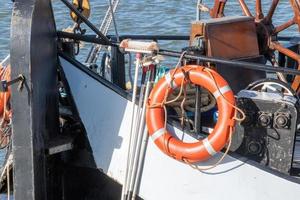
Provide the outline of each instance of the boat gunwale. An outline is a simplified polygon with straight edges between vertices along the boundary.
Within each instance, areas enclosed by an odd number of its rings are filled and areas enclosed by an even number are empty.
[[[72,64],[72,65],[86,74],[106,87],[119,95],[124,98],[128,101],[132,101],[131,96],[133,95],[131,95],[118,86],[110,82],[91,70],[86,66],[81,63],[77,60],[72,58],[66,54],[60,51],[58,55]],[[290,175],[282,173],[279,172],[266,166],[261,165],[261,164],[251,160],[234,152],[229,152],[229,156],[242,162],[245,164],[248,164],[266,172],[294,183],[300,184],[300,177]],[[172,120],[172,124],[168,122],[168,124],[177,128],[180,128],[179,123],[177,123]]]

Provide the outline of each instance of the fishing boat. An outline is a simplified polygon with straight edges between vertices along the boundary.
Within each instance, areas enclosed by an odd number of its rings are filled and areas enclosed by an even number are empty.
[[[13,7],[10,56],[1,63],[0,112],[2,116],[1,132],[1,145],[8,151],[1,175],[1,190],[8,198],[33,200],[42,199],[145,199],[149,200],[172,199],[296,199],[300,196],[300,143],[299,136],[300,107],[299,100],[300,73],[299,37],[282,37],[279,33],[293,25],[300,27],[300,0],[290,0],[290,5],[294,13],[294,18],[276,27],[272,19],[280,0],[273,0],[267,13],[262,12],[261,0],[256,0],[255,15],[244,0],[239,0],[243,16],[225,16],[224,10],[231,1],[215,0],[212,9],[198,0],[197,5],[198,19],[191,23],[190,35],[122,35],[118,33],[114,16],[119,0],[110,1],[104,22],[99,29],[89,21],[90,5],[88,0],[60,1],[69,10],[75,25],[70,29],[57,30],[50,0],[33,0],[29,1],[15,0]],[[189,46],[183,46],[181,51],[160,48],[160,41],[189,41]],[[82,42],[94,43],[84,63],[76,59]],[[165,67],[163,62],[172,58],[178,63],[171,67]],[[200,19],[200,12],[208,12],[212,19]],[[111,22],[114,26],[115,35],[106,35]],[[95,33],[91,36],[82,27],[83,23]]]

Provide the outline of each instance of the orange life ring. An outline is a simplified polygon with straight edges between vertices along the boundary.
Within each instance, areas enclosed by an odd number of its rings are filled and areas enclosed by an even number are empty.
[[[180,161],[199,162],[207,159],[223,149],[229,138],[230,130],[234,125],[234,110],[233,105],[235,105],[235,99],[233,93],[228,84],[217,72],[211,70],[208,72],[204,67],[195,65],[189,65],[177,69],[172,80],[170,76],[174,74],[174,70],[171,71],[157,83],[151,92],[148,103],[148,106],[146,116],[146,120],[149,134],[158,148],[166,154]],[[187,82],[185,78],[187,75],[190,81],[195,84],[205,88],[212,93],[217,101],[217,104],[219,112],[218,120],[212,133],[205,139],[192,143],[186,143],[178,139],[165,129],[165,114],[162,106],[153,106],[156,105],[161,105],[164,101],[166,92],[171,93],[173,89],[180,86],[183,80],[185,85]]]
[[[11,119],[11,110],[7,107],[9,103],[9,101],[11,94],[10,87],[9,87],[7,92],[0,92],[0,117],[5,118],[3,119],[8,120],[10,117]],[[10,81],[11,77],[10,79],[11,73],[11,68],[9,64],[8,66],[4,67],[0,66],[0,77],[1,81],[6,80],[7,82]]]
[[[10,108],[9,101],[10,101],[11,93],[10,87],[8,87],[8,91],[6,92],[0,92],[0,123],[1,121],[0,128],[0,149],[2,149],[6,147],[10,142],[10,137],[11,131],[7,132],[6,126],[9,124],[12,117],[12,112]],[[6,80],[7,82],[10,81],[11,73],[11,69],[10,65],[2,67],[0,64],[0,81]]]

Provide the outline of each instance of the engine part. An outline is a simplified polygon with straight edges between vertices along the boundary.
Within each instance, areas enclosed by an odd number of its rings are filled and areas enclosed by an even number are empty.
[[[299,98],[295,91],[290,87],[290,85],[284,82],[277,79],[274,79],[269,78],[265,79],[262,79],[254,82],[248,85],[247,90],[250,90],[264,92],[281,93],[281,94],[293,96],[298,99]]]
[[[235,151],[242,155],[278,171],[289,174],[292,166],[294,145],[295,143],[295,137],[299,120],[299,103],[296,97],[282,93],[265,92],[249,90],[241,90],[237,96],[237,105],[246,113],[246,121],[236,125],[236,134],[239,139],[234,141],[236,147],[239,141],[240,147]],[[241,134],[243,138],[239,137]]]
[[[258,42],[255,25],[254,19],[250,17],[240,16],[238,17],[227,17],[219,18],[197,21],[193,22],[191,28],[190,40],[190,44],[195,43],[192,41],[199,37],[204,38],[205,44],[205,49],[207,56],[212,57],[217,57],[231,59],[237,59],[244,58],[255,57],[259,55],[259,51]]]
[[[278,34],[294,25],[298,26],[298,31],[300,31],[300,11],[299,0],[290,0],[290,6],[294,14],[292,18],[286,21],[279,25],[273,24],[273,16],[279,6],[279,0],[273,0],[269,9],[267,13],[263,12],[262,0],[255,0],[255,13],[252,14],[248,7],[249,2],[246,3],[244,0],[238,0],[244,14],[245,15],[255,20],[256,29],[260,55],[264,55],[272,64],[273,66],[277,66],[276,53],[280,53],[292,59],[297,62],[297,69],[300,69],[300,57],[299,53],[287,48],[280,43],[278,39],[279,39]],[[219,17],[223,17],[226,1],[222,0],[215,0],[214,7],[211,9],[207,8],[210,12],[210,16],[213,18]],[[300,91],[300,76],[296,76],[291,79],[292,87],[299,95]],[[286,82],[284,75],[281,73],[277,73],[279,79]],[[285,6],[283,9],[287,9]]]
[[[190,45],[195,45],[197,39],[201,38],[204,55],[211,57],[216,57],[237,60],[241,61],[261,63],[264,64],[266,61],[263,56],[259,55],[259,48],[254,19],[250,17],[226,17],[197,21],[193,22],[191,26],[190,41]],[[266,77],[266,73],[247,69],[241,69],[233,68],[229,65],[223,66],[219,64],[216,67],[217,71],[228,81],[233,91],[236,93],[243,89],[252,82]]]

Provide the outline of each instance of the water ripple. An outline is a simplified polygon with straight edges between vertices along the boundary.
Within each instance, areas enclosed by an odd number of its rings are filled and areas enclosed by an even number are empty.
[[[117,11],[116,15],[119,32],[121,34],[189,34],[190,22],[194,20],[196,13],[195,8],[197,0],[192,1],[188,0],[173,0],[169,1],[161,0],[146,0],[142,1],[134,0],[121,0],[120,5]],[[10,23],[12,3],[9,1],[4,1],[0,9],[0,26],[2,30],[0,33],[0,61],[8,54],[9,50]],[[55,12],[56,24],[59,29],[65,28],[73,24],[69,17],[69,11],[59,0],[53,0],[53,7]],[[91,21],[97,26],[99,26],[108,6],[107,1],[94,0],[90,0],[92,7]],[[274,24],[278,25],[293,17],[293,13],[291,9],[288,1],[281,1],[274,17]],[[241,15],[242,13],[237,0],[229,0],[226,7],[225,14],[228,15]],[[187,45],[186,43],[178,42],[164,42],[163,45],[169,47],[176,45],[178,49],[182,45]],[[264,12],[266,13],[272,0],[264,0],[263,3]],[[254,13],[254,0],[246,0],[250,10]],[[289,34],[296,31],[296,27],[294,27],[283,34]],[[204,0],[210,7],[214,1]],[[208,18],[208,14],[203,14],[203,18]],[[82,52],[87,52],[88,44]],[[110,29],[110,34],[114,33],[113,29]],[[88,33],[92,33],[89,30]]]

